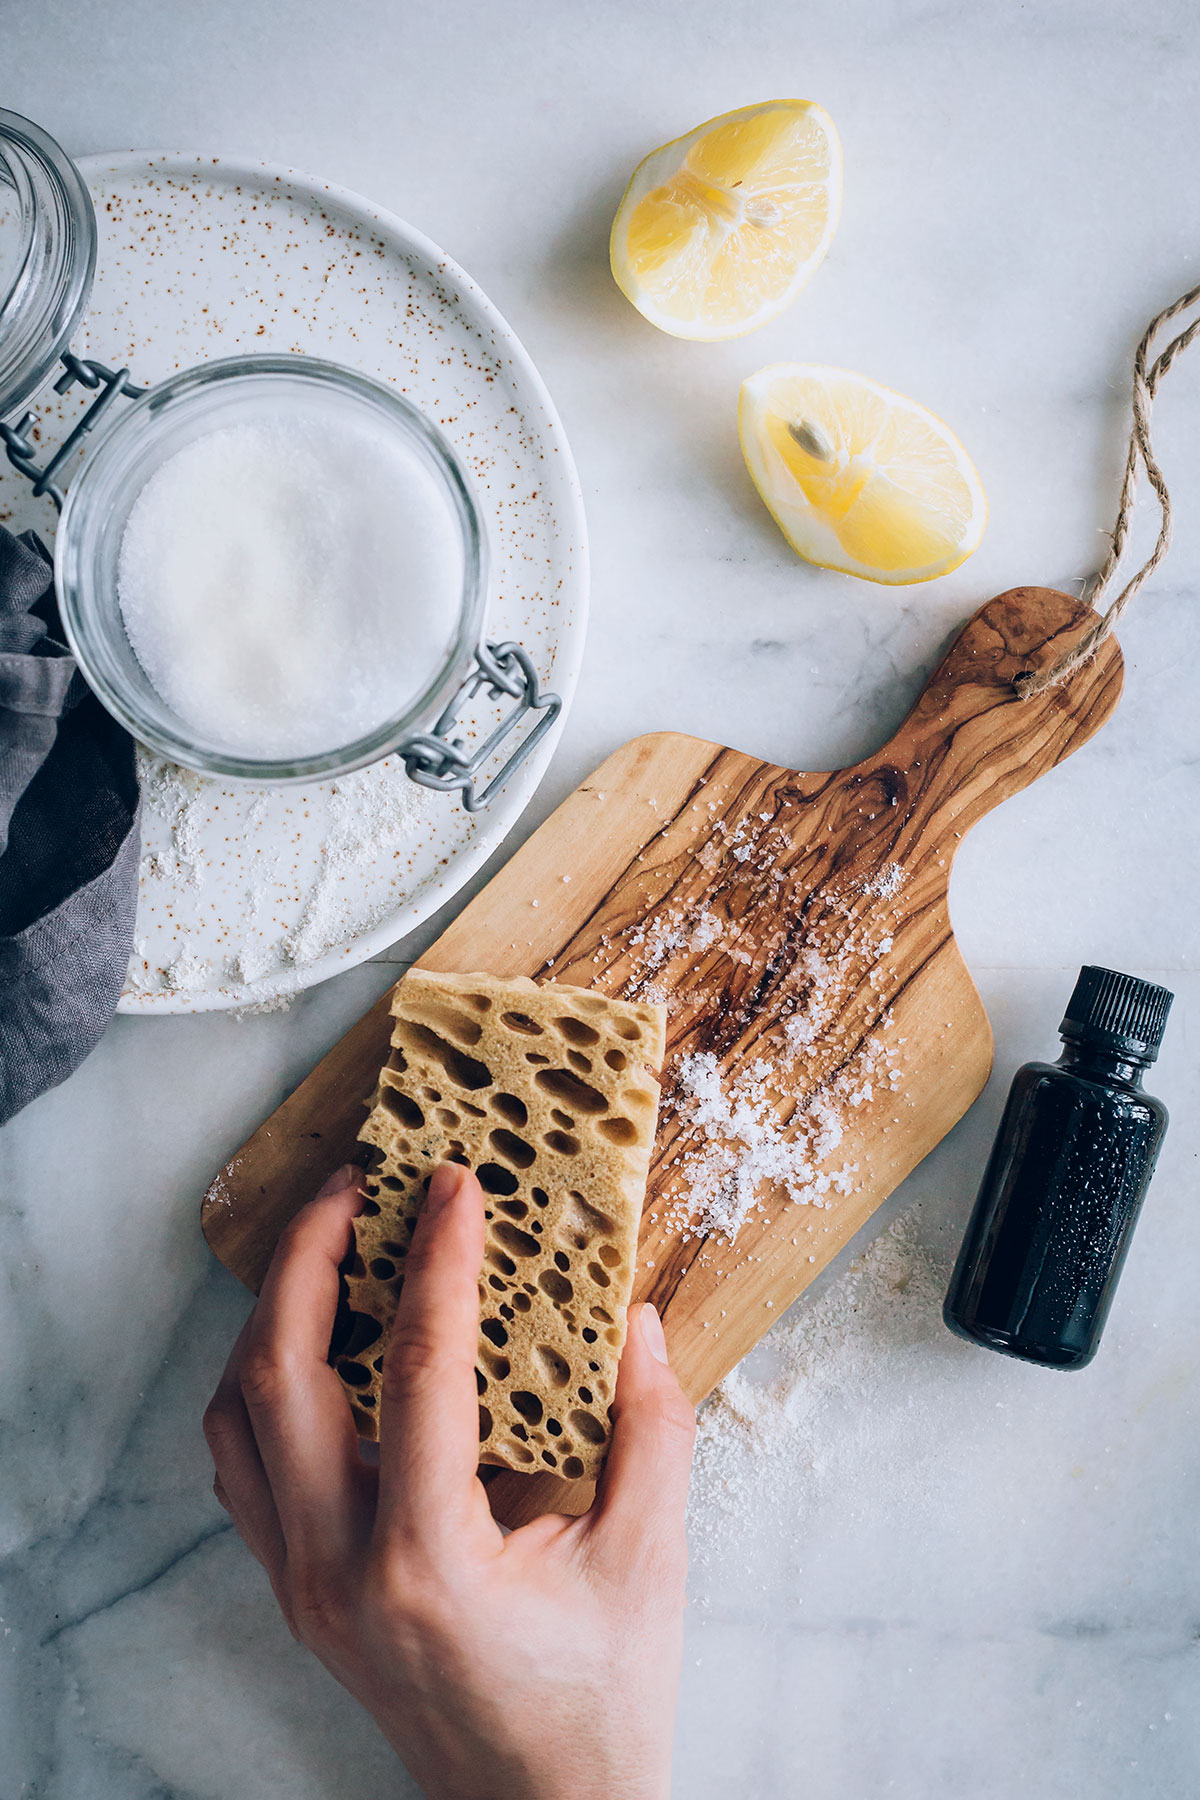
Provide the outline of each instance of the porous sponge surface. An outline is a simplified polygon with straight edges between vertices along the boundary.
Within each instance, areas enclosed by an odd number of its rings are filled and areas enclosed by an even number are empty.
[[[363,1437],[377,1438],[383,1349],[396,1309],[409,1244],[432,1169],[454,1159],[474,1169],[486,1194],[487,1224],[477,1361],[481,1462],[575,1478],[595,1477],[603,1465],[655,1127],[665,1035],[665,1009],[566,986],[412,970],[396,986],[391,1050],[360,1137],[375,1151],[364,1212],[355,1223],[356,1253],[347,1278],[352,1315],[350,1336],[336,1361]]]

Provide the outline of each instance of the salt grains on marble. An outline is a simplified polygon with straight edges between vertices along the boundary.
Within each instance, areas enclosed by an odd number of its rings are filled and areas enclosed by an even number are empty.
[[[251,760],[300,758],[347,746],[403,712],[446,658],[457,624],[463,580],[463,554],[458,521],[436,475],[403,441],[363,422],[289,412],[211,430],[176,452],[149,477],[130,513],[118,557],[118,598],[130,643],[149,681],[181,723],[205,747]]]

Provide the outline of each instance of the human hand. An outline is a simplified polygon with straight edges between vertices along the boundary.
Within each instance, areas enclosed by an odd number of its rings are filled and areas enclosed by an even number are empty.
[[[355,1169],[340,1171],[287,1229],[204,1419],[218,1498],[267,1574],[292,1632],[369,1711],[432,1800],[660,1800],[668,1793],[671,1738],[681,1657],[686,1568],[684,1516],[694,1430],[694,1413],[667,1364],[661,1325],[652,1307],[632,1308],[613,1409],[614,1432],[595,1504],[584,1517],[545,1516],[505,1536],[492,1518],[477,1470],[478,1428],[475,1368],[485,1204],[475,1177],[456,1164],[437,1169],[409,1251],[398,1313],[385,1355],[378,1468],[363,1462],[342,1383],[327,1362],[341,1264],[362,1198]]]

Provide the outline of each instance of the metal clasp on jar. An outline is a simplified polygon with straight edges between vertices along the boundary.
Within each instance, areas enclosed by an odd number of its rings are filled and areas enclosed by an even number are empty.
[[[85,436],[92,431],[118,397],[137,398],[150,390],[132,384],[128,368],[114,371],[99,362],[80,358],[68,350],[61,357],[65,372],[54,384],[54,391],[62,396],[77,383],[99,392],[45,467],[38,467],[32,433],[38,422],[37,413],[27,410],[14,426],[0,423],[0,436],[11,464],[31,482],[34,496],[48,494],[57,509],[62,510],[66,494],[55,478]]]
[[[469,813],[478,812],[533,751],[552,726],[563,705],[558,694],[543,692],[529,654],[519,645],[510,641],[498,644],[483,642],[476,648],[476,666],[434,724],[432,732],[408,737],[397,749],[410,779],[419,785],[439,791],[461,790],[462,804]],[[451,736],[463,706],[486,688],[491,699],[512,698],[517,702],[476,749],[468,751],[461,738]],[[479,793],[475,782],[492,757],[529,712],[541,715]]]

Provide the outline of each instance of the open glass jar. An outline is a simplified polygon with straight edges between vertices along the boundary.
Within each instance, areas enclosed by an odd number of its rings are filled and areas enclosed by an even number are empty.
[[[71,161],[38,127],[0,110],[0,437],[11,463],[62,510],[55,550],[55,579],[64,628],[80,668],[104,705],[140,742],[188,767],[228,778],[276,784],[334,777],[393,753],[415,782],[442,791],[459,790],[468,811],[482,807],[545,735],[562,707],[557,695],[543,693],[528,654],[517,643],[490,643],[484,635],[488,579],[487,528],[455,449],[427,416],[387,385],[331,362],[300,355],[247,356],[197,365],[148,390],[134,387],[127,372],[73,356],[68,343],[86,305],[96,254],[95,222],[87,189]],[[175,454],[207,433],[292,406],[334,422],[359,420],[419,462],[449,508],[460,548],[461,587],[445,628],[406,672],[392,712],[346,741],[288,757],[249,755],[198,730],[166,701],[145,672],[127,632],[117,590],[120,550],[130,513],[150,479]],[[52,380],[60,394],[80,383],[96,395],[68,438],[41,463],[29,401]],[[502,708],[498,723],[468,744],[456,732],[460,711],[480,692]],[[66,492],[61,473],[86,439],[86,451]]]
[[[0,110],[0,420],[22,409],[48,381],[85,309],[95,267],[97,234],[92,202],[78,170],[56,143],[36,125],[14,114]]]

